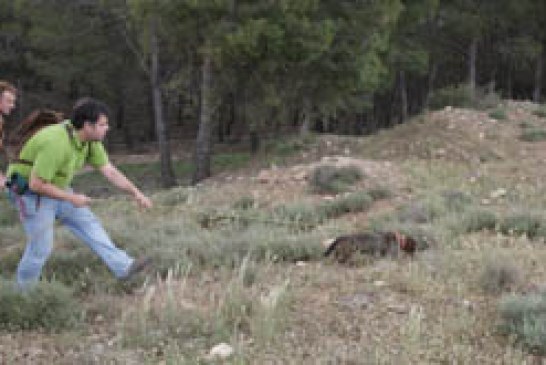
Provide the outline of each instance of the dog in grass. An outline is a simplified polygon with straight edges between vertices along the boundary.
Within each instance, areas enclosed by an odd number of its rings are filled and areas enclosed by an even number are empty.
[[[351,259],[357,255],[366,255],[374,257],[389,257],[394,258],[399,257],[401,253],[405,253],[406,255],[413,256],[417,248],[417,243],[414,238],[404,235],[396,231],[387,231],[383,232],[366,232],[342,236],[328,240],[323,243],[326,249],[324,256],[327,257],[331,256],[337,261],[341,263],[349,263]]]

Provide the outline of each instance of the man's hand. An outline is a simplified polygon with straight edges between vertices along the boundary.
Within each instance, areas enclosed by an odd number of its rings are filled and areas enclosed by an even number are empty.
[[[152,208],[153,205],[150,199],[144,195],[139,191],[136,191],[133,196],[137,203],[141,208],[149,209]]]
[[[139,206],[142,208],[148,209],[152,207],[153,205],[150,199],[143,194],[132,182],[128,180],[126,176],[110,163],[107,164],[99,168],[100,171],[107,180],[117,187],[131,194]]]
[[[0,190],[2,190],[6,187],[5,186],[7,180],[4,175],[3,176],[0,172]]]
[[[91,203],[92,199],[87,196],[83,194],[71,194],[70,200],[69,200],[74,206],[78,207],[78,208],[87,206]]]

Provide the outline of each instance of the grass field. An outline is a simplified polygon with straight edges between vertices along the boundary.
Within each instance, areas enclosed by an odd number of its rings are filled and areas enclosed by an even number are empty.
[[[97,197],[92,207],[116,242],[134,255],[146,254],[154,257],[154,270],[130,282],[116,282],[102,263],[60,226],[57,231],[55,251],[48,262],[39,291],[24,296],[9,285],[23,247],[24,235],[5,199],[0,199],[0,363],[65,364],[474,364],[539,364],[546,351],[546,245],[546,195],[545,180],[546,140],[520,138],[524,131],[546,128],[542,107],[528,103],[506,102],[490,110],[444,109],[369,137],[314,136],[303,141],[271,142],[267,149],[254,156],[226,153],[214,159],[215,176],[197,187],[183,186],[168,190],[159,190],[157,163],[125,164],[120,167],[151,194],[155,207],[148,212],[138,211],[126,197],[114,194],[96,174],[79,175],[75,188]],[[369,258],[349,266],[323,259],[323,241],[335,236],[375,229],[398,230],[427,242],[428,247],[411,258],[384,259]],[[227,343],[234,352],[224,360],[213,359],[208,352],[219,343]],[[175,165],[181,182],[186,181],[191,167],[182,160]],[[352,178],[341,183],[331,180],[348,170]],[[327,173],[318,174],[316,169],[328,164]]]

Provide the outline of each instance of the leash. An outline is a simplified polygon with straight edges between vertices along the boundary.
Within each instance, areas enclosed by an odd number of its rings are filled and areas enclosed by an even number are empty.
[[[19,218],[22,223],[23,223],[27,215],[26,205],[21,195],[18,194],[16,190],[18,188],[14,185],[10,185],[9,189],[13,196],[18,208]]]

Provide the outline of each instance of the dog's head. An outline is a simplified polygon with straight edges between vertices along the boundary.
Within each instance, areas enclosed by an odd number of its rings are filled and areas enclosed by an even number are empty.
[[[417,243],[415,239],[409,236],[403,236],[399,242],[400,248],[402,250],[407,253],[411,255],[413,255],[417,249]]]
[[[417,250],[417,241],[413,237],[407,236],[397,231],[393,231],[391,232],[386,232],[385,235],[386,239],[394,241],[397,243],[401,250],[411,255]]]

